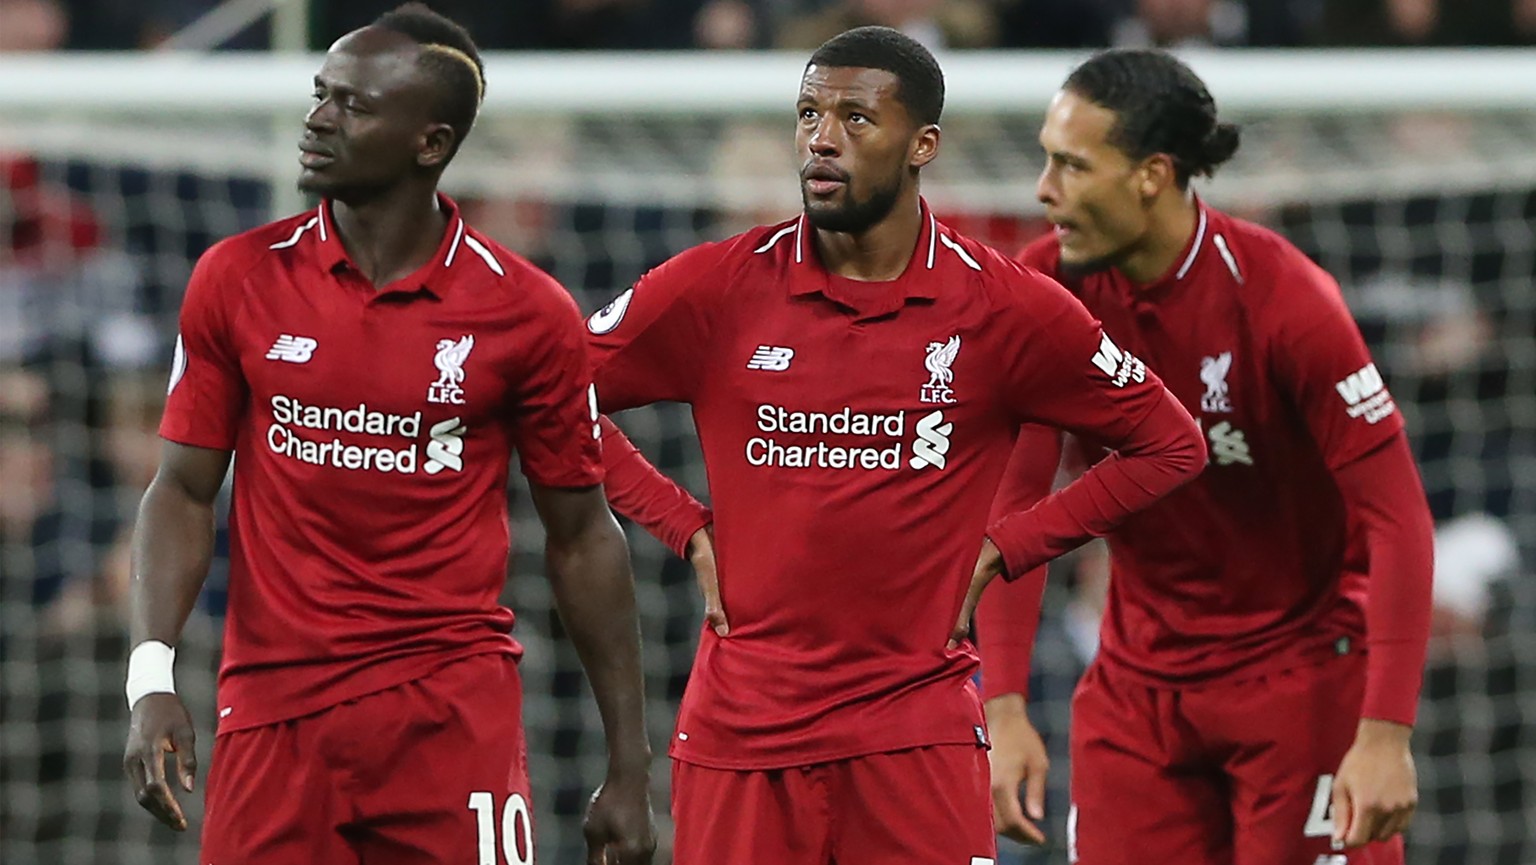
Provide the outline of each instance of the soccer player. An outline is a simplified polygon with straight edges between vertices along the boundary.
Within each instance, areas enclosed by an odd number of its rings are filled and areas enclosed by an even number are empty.
[[[188,287],[165,415],[163,461],[143,500],[135,543],[127,694],[133,712],[125,762],[140,804],[174,829],[187,825],[163,763],[174,752],[181,789],[193,789],[193,725],[172,684],[173,647],[209,567],[214,498],[235,454],[230,593],[201,863],[532,863],[532,825],[512,612],[498,605],[509,553],[506,490],[511,453],[516,449],[547,535],[548,567],[560,612],[591,678],[608,737],[609,773],[586,819],[591,862],[648,863],[653,847],[637,624],[625,543],[606,506],[585,336],[576,306],[560,285],[465,223],[453,201],[437,193],[438,178],[472,126],[484,86],[478,51],[462,27],[414,3],[336,41],[318,73],[302,139],[300,187],[322,197],[318,209],[224,240],[201,257]]]
[[[600,406],[610,412],[665,399],[690,403],[701,439],[713,501],[719,584],[731,627],[704,630],[672,741],[677,865],[829,865],[833,863],[989,863],[994,855],[982,714],[971,679],[978,662],[969,642],[954,635],[982,588],[996,572],[1022,573],[1104,530],[1198,472],[1205,455],[1193,421],[1141,362],[1120,350],[1061,286],[940,224],[919,194],[919,172],[939,154],[943,80],[936,61],[920,44],[890,28],[864,27],[821,45],[804,70],[795,112],[803,213],[794,219],[689,250],[661,265],[589,319]],[[1020,425],[1049,423],[1093,435],[1119,451],[1055,497],[987,527],[986,512]],[[676,548],[693,525],[665,535]],[[689,513],[662,501],[652,512]]]
[[[1037,192],[1056,231],[1026,248],[1019,260],[1063,280],[1124,348],[1153,365],[1182,403],[1201,420],[1211,461],[1198,480],[1126,521],[1110,535],[1112,575],[1098,656],[1073,697],[1069,847],[1082,865],[1155,862],[1330,865],[1401,862],[1401,839],[1417,798],[1409,744],[1428,632],[1432,554],[1430,517],[1398,412],[1332,279],[1280,236],[1206,206],[1188,187],[1191,176],[1210,174],[1237,150],[1238,130],[1219,120],[1204,82],[1173,56],[1155,51],[1116,50],[1097,55],[1074,70],[1051,103],[1039,137],[1047,158]],[[988,591],[978,614],[999,830],[1022,839],[1040,835],[1019,805],[1019,784],[1028,777],[1031,818],[1039,819],[1042,754],[1026,716],[1024,694],[1043,570]],[[1061,450],[1059,435],[1037,429],[1022,436],[999,500],[1024,504],[1048,492]],[[1101,443],[1079,439],[1090,454]]]

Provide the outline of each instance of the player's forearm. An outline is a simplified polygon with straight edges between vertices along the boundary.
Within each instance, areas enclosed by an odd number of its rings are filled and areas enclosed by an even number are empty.
[[[1419,477],[1405,437],[1400,435],[1382,447],[1334,472],[1349,514],[1365,529],[1370,566],[1366,607],[1368,662],[1366,692],[1361,717],[1410,725],[1414,723],[1426,653],[1432,606],[1433,524]]]
[[[172,481],[158,477],[150,485],[141,502],[132,542],[132,575],[129,591],[129,624],[131,645],[137,645],[146,640],[156,640],[174,646],[203,586],[211,563],[214,538],[214,508],[212,502],[201,501]]]
[[[609,418],[600,417],[605,475],[605,494],[615,511],[636,523],[680,556],[686,558],[688,541],[698,530],[712,521],[711,512],[685,490],[657,470]]]
[[[1033,645],[1037,634],[1047,569],[1042,565],[1015,581],[994,580],[983,593],[975,614],[975,624],[978,650],[982,661],[981,682],[985,698],[990,699],[1011,694],[1027,697]]]
[[[637,614],[627,548],[617,525],[606,513],[578,536],[562,542],[552,539],[547,548],[549,571],[559,614],[592,684],[603,722],[609,749],[610,771],[630,772],[647,770],[651,756],[644,723],[644,695]]]
[[[1203,437],[1191,417],[1170,393],[1163,391],[1162,398],[1110,457],[1101,461],[1074,482],[1030,508],[997,520],[986,532],[1002,554],[1008,579],[1013,579],[1088,541],[1111,531],[1128,516],[1147,507],[1198,475],[1205,465],[1206,453]]]

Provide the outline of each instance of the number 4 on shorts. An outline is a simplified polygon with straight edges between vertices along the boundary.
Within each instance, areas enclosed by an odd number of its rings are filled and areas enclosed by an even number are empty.
[[[1312,804],[1304,830],[1304,837],[1315,837],[1332,836],[1335,827],[1334,818],[1332,811],[1332,789],[1335,775],[1325,774],[1319,776]]]
[[[533,865],[533,837],[528,800],[520,793],[512,793],[504,803],[500,822],[501,846],[507,865]],[[487,791],[475,791],[470,794],[467,807],[476,813],[478,845],[478,865],[500,865],[496,857],[496,827],[494,823],[494,795]]]

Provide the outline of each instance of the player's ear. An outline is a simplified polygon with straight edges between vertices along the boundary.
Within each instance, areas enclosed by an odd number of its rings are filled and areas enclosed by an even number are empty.
[[[457,137],[451,126],[445,123],[436,123],[425,128],[419,139],[417,161],[420,166],[426,168],[441,167],[448,159]]]
[[[937,124],[926,124],[918,129],[914,136],[910,150],[909,159],[909,167],[919,169],[925,166],[937,156],[942,132]]]
[[[1149,199],[1154,197],[1167,188],[1176,184],[1177,174],[1171,156],[1163,153],[1156,153],[1144,159],[1137,172],[1137,184],[1139,195]]]

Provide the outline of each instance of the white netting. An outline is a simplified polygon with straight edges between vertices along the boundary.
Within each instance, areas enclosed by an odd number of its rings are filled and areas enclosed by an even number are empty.
[[[0,60],[0,717],[0,863],[190,861],[194,842],[152,825],[121,781],[124,536],[155,455],[154,429],[180,292],[195,256],[215,240],[302,206],[292,189],[299,118],[317,60],[96,58]],[[1412,862],[1536,863],[1536,578],[1518,561],[1536,554],[1536,120],[1536,67],[1529,58],[1485,52],[1452,54],[1203,55],[1194,59],[1230,115],[1246,124],[1244,150],[1206,193],[1214,203],[1280,228],[1341,280],[1408,420],[1437,517],[1448,530],[1438,628],[1464,636],[1436,643],[1417,742],[1424,801],[1410,843]],[[446,181],[477,225],[547,268],[592,310],[654,263],[692,244],[794,212],[792,104],[801,57],[498,58],[490,63],[487,111]],[[924,181],[931,200],[955,226],[1009,248],[1039,230],[1033,195],[1038,114],[1072,57],[995,55],[944,59],[951,76],[943,155]],[[579,815],[603,768],[601,728],[573,651],[560,635],[538,554],[542,538],[519,490],[517,553],[507,597],[520,614],[529,743],[542,862],[579,862]],[[654,744],[660,756],[688,670],[699,612],[688,568],[633,531]],[[1040,655],[1037,720],[1063,751],[1067,697],[1080,660],[1081,600],[1060,580],[1052,591]],[[181,654],[178,675],[208,747],[223,575],[218,565]],[[667,407],[628,413],[621,422],[656,463],[702,492],[703,472],[685,412]],[[666,803],[667,764],[657,757],[656,801]],[[1063,802],[1052,802],[1053,836],[1062,838]]]

